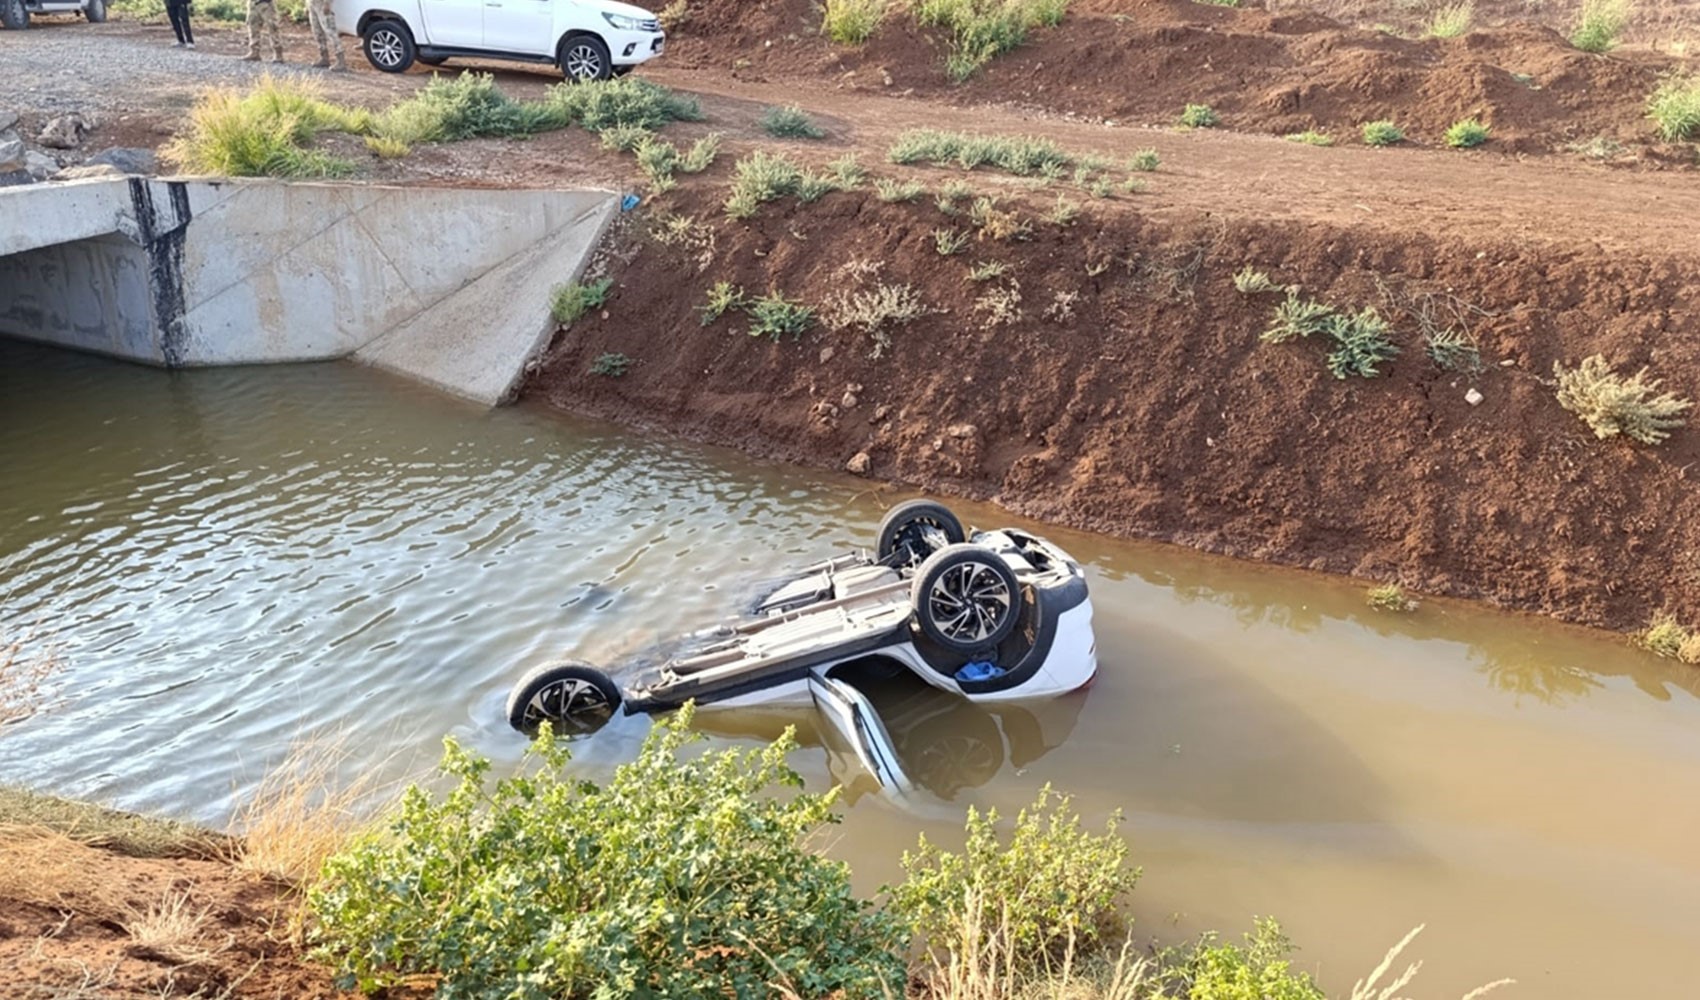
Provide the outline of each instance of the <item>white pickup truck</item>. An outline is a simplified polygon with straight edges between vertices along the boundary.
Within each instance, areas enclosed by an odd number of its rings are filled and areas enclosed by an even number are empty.
[[[665,36],[657,17],[645,9],[612,0],[333,0],[334,17],[342,30],[356,34],[371,65],[382,72],[400,73],[417,61],[434,67],[454,57],[513,60],[555,65],[570,80],[599,80],[622,74],[663,52]]]
[[[25,29],[32,14],[83,13],[87,20],[94,23],[105,22],[107,14],[106,0],[0,0],[0,29]]]

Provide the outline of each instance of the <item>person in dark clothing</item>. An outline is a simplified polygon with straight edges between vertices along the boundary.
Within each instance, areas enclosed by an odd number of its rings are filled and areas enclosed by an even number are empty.
[[[190,0],[166,0],[166,10],[172,27],[177,38],[177,47],[195,48],[190,19]]]

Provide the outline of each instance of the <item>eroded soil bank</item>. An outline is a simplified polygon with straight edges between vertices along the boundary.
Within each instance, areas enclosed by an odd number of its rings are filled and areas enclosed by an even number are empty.
[[[1630,373],[1644,365],[1690,398],[1700,382],[1693,262],[1679,255],[1614,249],[1337,224],[1233,219],[1194,210],[1143,211],[1136,199],[1089,203],[1071,224],[1051,222],[1053,192],[1007,195],[1000,205],[1033,225],[1027,242],[972,237],[961,254],[941,255],[936,231],[975,232],[965,216],[942,213],[929,195],[908,204],[884,204],[866,189],[832,194],[815,203],[773,202],[746,224],[724,217],[724,186],[700,184],[667,195],[655,211],[617,233],[607,266],[616,283],[606,307],[561,334],[527,391],[564,410],[653,427],[771,457],[994,502],[1021,513],[1096,531],[1160,539],[1220,553],[1387,582],[1614,629],[1635,629],[1661,608],[1691,621],[1700,614],[1700,513],[1692,479],[1700,443],[1689,428],[1656,449],[1600,440],[1555,401],[1551,369],[1600,352]],[[1238,292],[1232,277],[1248,264],[1343,310],[1373,305],[1394,322],[1400,354],[1377,379],[1332,378],[1318,342],[1261,343],[1282,291]],[[909,283],[930,314],[890,331],[891,348],[875,359],[871,336],[816,324],[799,339],[754,337],[738,311],[705,324],[700,308],[718,280],[827,308],[836,294]],[[1424,353],[1424,327],[1452,327],[1479,341],[1483,371],[1444,371]],[[632,359],[623,377],[590,374],[603,353]],[[971,267],[1000,262],[1001,277],[973,282]],[[678,221],[669,246],[655,236],[670,217]]]

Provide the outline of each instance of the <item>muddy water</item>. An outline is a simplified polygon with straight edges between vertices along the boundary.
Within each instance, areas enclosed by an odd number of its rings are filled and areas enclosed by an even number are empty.
[[[355,767],[394,777],[432,759],[445,732],[509,762],[523,749],[499,717],[508,683],[531,662],[560,652],[608,663],[666,633],[715,622],[766,572],[867,539],[885,501],[861,482],[753,464],[736,456],[521,409],[486,414],[372,372],[338,365],[168,374],[0,343],[0,621],[57,645],[67,663],[56,707],[0,735],[3,779],[217,823],[296,737],[340,733]],[[1522,997],[1686,996],[1677,968],[1700,923],[1700,673],[1653,660],[1607,638],[1461,606],[1428,604],[1408,618],[1370,613],[1355,586],[1146,546],[1048,531],[1091,567],[1102,675],[1083,697],[991,713],[915,691],[883,692],[882,705],[921,794],[904,808],[879,795],[824,747],[808,716],[703,715],[715,740],[754,740],[796,721],[806,746],[794,762],[816,784],[850,780],[848,815],[834,846],[872,890],[920,829],[948,839],[966,804],[1020,806],[1046,781],[1071,791],[1092,818],[1119,807],[1145,877],[1136,896],[1141,931],[1168,941],[1210,926],[1237,934],[1254,914],[1277,914],[1303,949],[1298,960],[1340,993],[1410,927],[1423,922],[1421,997],[1455,995],[1492,978],[1515,976]],[[648,722],[629,718],[580,745],[579,766],[599,774],[632,752]],[[1004,520],[989,508],[962,507],[974,522]]]

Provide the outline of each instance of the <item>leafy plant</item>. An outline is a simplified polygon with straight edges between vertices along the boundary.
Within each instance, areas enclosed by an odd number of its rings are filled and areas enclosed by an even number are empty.
[[[928,129],[914,129],[901,133],[887,152],[889,159],[896,164],[928,163],[938,165],[954,164],[968,170],[983,166],[990,166],[1020,176],[1032,176],[1050,168],[1065,168],[1074,164],[1073,158],[1053,141],[1036,137],[992,136]]]
[[[267,75],[246,92],[224,89],[210,90],[198,98],[189,115],[189,127],[163,148],[165,159],[188,173],[223,176],[266,176],[290,178],[322,178],[348,176],[357,169],[352,161],[309,147],[323,131],[366,133],[371,129],[371,115],[363,110],[344,108],[321,99],[322,90],[315,83],[293,79],[278,79]]]
[[[1570,37],[1571,43],[1577,48],[1590,53],[1603,53],[1615,47],[1622,32],[1627,25],[1634,8],[1633,0],[1583,0],[1579,12],[1577,25]]]
[[[804,840],[832,821],[836,792],[810,795],[784,760],[797,743],[791,731],[766,748],[715,750],[681,759],[693,712],[689,707],[654,728],[635,761],[618,767],[607,786],[564,776],[570,752],[544,728],[518,775],[490,783],[490,762],[447,740],[441,771],[453,784],[444,795],[411,786],[386,827],[326,864],[323,881],[308,894],[318,955],[335,963],[347,984],[369,992],[415,974],[436,975],[438,996],[553,1000],[617,996],[760,996],[779,980],[803,996],[882,997],[903,982],[900,926],[852,892],[848,867],[805,849]]]
[[[706,327],[716,321],[729,310],[741,307],[745,301],[742,289],[726,281],[720,281],[710,288],[707,298],[707,304],[697,310],[702,314],[700,324]]]
[[[703,117],[698,101],[637,76],[624,76],[608,80],[558,84],[551,88],[545,100],[569,122],[596,133],[618,125],[627,125],[656,130],[673,121],[701,121]]]
[[[1127,864],[1127,844],[1116,831],[1121,814],[1113,814],[1100,834],[1084,829],[1069,797],[1056,795],[1047,784],[1033,804],[1019,812],[1007,843],[998,835],[998,812],[967,809],[965,847],[960,854],[942,850],[922,836],[916,851],[903,854],[904,881],[889,889],[891,909],[907,921],[921,941],[936,953],[950,950],[973,915],[968,905],[977,898],[993,908],[993,920],[1006,928],[1011,949],[1008,959],[1019,968],[1039,969],[1071,943],[1086,949],[1119,937],[1127,922],[1121,908],[1140,872]]]
[[[968,234],[960,230],[940,228],[932,231],[937,253],[942,256],[952,256],[960,253],[966,248],[970,238]]]
[[[753,214],[759,205],[796,192],[803,175],[802,168],[786,156],[759,151],[739,160],[734,167],[734,178],[726,207],[728,214],[735,218],[746,218]]]
[[[1129,160],[1127,166],[1131,172],[1153,172],[1157,170],[1161,161],[1157,150],[1148,148],[1136,152]]]
[[[1474,117],[1456,122],[1444,132],[1444,139],[1447,145],[1454,148],[1473,148],[1484,143],[1489,138],[1490,128]]]
[[[825,136],[825,131],[818,127],[808,115],[798,107],[793,105],[784,107],[772,106],[765,110],[760,120],[760,127],[770,135],[782,138],[818,139]]]
[[[961,83],[992,59],[1019,46],[1031,28],[1059,24],[1066,10],[1069,0],[916,0],[912,8],[917,22],[924,27],[938,27],[950,32],[951,39],[945,65],[947,76],[954,82]]]
[[[1382,147],[1400,143],[1405,137],[1403,130],[1390,120],[1379,120],[1366,123],[1361,128],[1362,139],[1365,144],[1374,147]]]
[[[555,320],[563,326],[570,324],[591,310],[599,308],[604,304],[613,283],[612,278],[605,278],[588,284],[573,282],[556,286],[552,294],[551,312]]]
[[[722,137],[721,133],[715,132],[703,136],[694,142],[688,151],[678,161],[677,166],[680,171],[689,174],[701,173],[712,165],[718,154]]]
[[[1332,147],[1335,143],[1335,139],[1325,132],[1314,130],[1308,130],[1303,132],[1295,133],[1284,136],[1289,141],[1320,147]]]
[[[1080,204],[1059,195],[1053,208],[1048,217],[1049,221],[1056,225],[1065,227],[1073,224],[1079,217],[1081,210]]]
[[[409,143],[456,141],[483,136],[518,136],[567,127],[572,120],[560,106],[550,101],[535,102],[515,101],[500,90],[489,73],[467,72],[451,76],[436,75],[412,97],[393,105],[378,115],[373,126],[377,134]]]
[[[965,182],[952,180],[943,185],[935,196],[935,205],[942,213],[953,216],[959,214],[958,202],[972,196],[972,187]]]
[[[768,336],[776,340],[787,333],[796,339],[812,325],[815,315],[814,309],[799,302],[788,300],[777,291],[770,291],[766,296],[744,302],[744,309],[752,321],[748,332],[752,336]]]
[[[1369,379],[1379,375],[1379,365],[1396,357],[1400,350],[1391,342],[1389,323],[1372,307],[1367,307],[1354,314],[1338,313],[1328,317],[1326,329],[1334,344],[1326,359],[1328,370],[1339,380],[1352,375]]]
[[[1232,277],[1235,289],[1243,294],[1252,294],[1275,290],[1281,287],[1270,279],[1267,273],[1254,269],[1252,265],[1247,264]]]
[[[1657,445],[1667,439],[1671,431],[1686,425],[1681,415],[1693,407],[1693,402],[1668,393],[1655,394],[1662,382],[1648,378],[1648,369],[1644,367],[1635,375],[1627,378],[1616,373],[1602,355],[1595,355],[1585,359],[1577,369],[1567,369],[1555,361],[1553,371],[1557,384],[1557,397],[1561,406],[1584,420],[1600,440],[1623,436],[1647,445]]]
[[[889,10],[890,0],[825,0],[823,16],[822,30],[835,43],[854,46],[864,44],[882,23]]]
[[[1214,127],[1220,123],[1220,119],[1216,112],[1208,105],[1202,104],[1187,104],[1179,119],[1181,126],[1194,129]]]
[[[1409,598],[1400,586],[1391,583],[1368,589],[1366,595],[1367,603],[1373,608],[1380,611],[1403,613],[1416,610],[1417,602]]]
[[[1283,343],[1296,337],[1307,337],[1326,329],[1329,318],[1334,315],[1334,310],[1325,304],[1309,299],[1301,299],[1296,289],[1289,289],[1285,300],[1276,307],[1271,325],[1259,336],[1262,341],[1272,343]]]
[[[1474,9],[1473,0],[1457,0],[1459,1],[1440,7],[1427,20],[1424,31],[1425,37],[1436,38],[1451,38],[1461,36],[1469,30],[1473,19]]]
[[[1660,656],[1691,664],[1700,664],[1700,633],[1683,625],[1668,613],[1660,613],[1654,617],[1647,627],[1632,637],[1638,646]]]
[[[621,377],[626,373],[631,363],[631,359],[622,353],[601,353],[592,363],[589,370],[590,374],[609,377]]]
[[[834,330],[854,330],[867,335],[873,343],[869,358],[881,358],[891,346],[890,332],[892,328],[904,325],[931,312],[921,299],[919,292],[911,284],[893,283],[840,293],[828,301],[823,309],[822,318],[827,327]]]
[[[599,132],[600,144],[604,149],[621,152],[632,152],[641,145],[652,140],[656,134],[650,129],[641,125],[613,125]]]
[[[876,194],[880,201],[888,203],[903,203],[912,202],[924,192],[924,185],[917,181],[900,182],[890,178],[878,178],[874,184]]]
[[[1274,919],[1255,920],[1253,933],[1245,936],[1243,946],[1220,941],[1215,934],[1206,934],[1183,960],[1168,973],[1170,995],[1184,996],[1191,1000],[1325,1000],[1325,995],[1305,973],[1292,970],[1289,958],[1293,948]],[[1396,986],[1384,996],[1391,996]]]
[[[866,172],[855,153],[849,153],[832,161],[827,164],[827,173],[839,190],[850,190],[858,187],[866,180]]]
[[[688,0],[673,0],[658,11],[658,19],[665,30],[669,32],[675,31],[689,22],[691,15],[688,4]]]
[[[1021,306],[1022,298],[1019,283],[1012,279],[1008,284],[989,287],[975,298],[974,312],[986,314],[985,328],[1013,325],[1023,317]]]
[[[972,282],[981,283],[993,280],[1004,275],[1008,269],[1007,265],[1000,261],[984,261],[971,266],[968,277]]]
[[[1458,330],[1449,328],[1431,331],[1425,338],[1426,355],[1442,370],[1478,373],[1484,370],[1479,347],[1473,338]]]
[[[1103,199],[1111,197],[1114,191],[1114,184],[1108,178],[1100,177],[1090,182],[1087,188],[1088,193],[1095,198]]]
[[[969,211],[969,220],[985,239],[1020,241],[1030,238],[1032,231],[1031,223],[1021,219],[1012,211],[1000,208],[996,199],[987,195],[975,200]]]
[[[1664,140],[1674,142],[1700,138],[1700,75],[1685,77],[1671,75],[1664,79],[1648,101],[1648,117],[1657,123],[1659,136]]]
[[[377,136],[365,136],[364,141],[369,151],[379,158],[388,160],[404,158],[412,152],[411,147],[404,142],[392,138]]]

